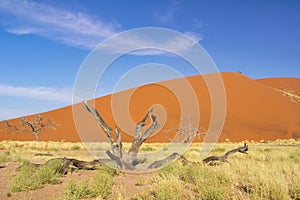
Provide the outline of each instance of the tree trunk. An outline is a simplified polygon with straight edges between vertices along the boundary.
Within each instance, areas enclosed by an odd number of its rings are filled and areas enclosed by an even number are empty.
[[[37,132],[33,132],[34,135],[37,142],[41,141],[40,140],[39,137],[39,133]]]
[[[212,161],[215,161],[228,162],[227,159],[231,154],[238,152],[242,153],[247,154],[248,149],[248,145],[245,143],[244,142],[244,146],[236,148],[236,149],[231,150],[227,152],[222,156],[211,156],[204,159],[203,158],[203,163],[208,163]]]
[[[106,134],[110,142],[111,146],[111,151],[107,151],[106,153],[112,161],[114,161],[120,168],[125,169],[133,170],[139,164],[144,163],[147,159],[137,159],[136,156],[140,148],[144,141],[153,134],[155,130],[159,129],[159,123],[158,125],[157,117],[152,113],[154,109],[150,109],[146,115],[136,126],[134,133],[134,137],[130,148],[128,152],[124,152],[122,143],[121,139],[121,135],[117,126],[114,130],[116,137],[116,141],[115,143],[112,135],[113,129],[108,126],[108,125],[96,109],[88,105],[87,101],[83,101],[85,109],[92,114],[102,129]],[[148,129],[142,134],[142,129],[145,125],[146,120],[151,117],[152,123]]]

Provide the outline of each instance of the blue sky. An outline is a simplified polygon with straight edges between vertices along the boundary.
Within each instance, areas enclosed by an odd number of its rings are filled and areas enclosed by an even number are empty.
[[[72,101],[72,89],[77,72],[81,64],[92,49],[99,43],[117,33],[135,28],[148,27],[162,27],[178,31],[190,35],[204,47],[217,65],[220,71],[239,71],[252,78],[279,77],[300,77],[300,1],[296,0],[256,0],[230,0],[226,1],[216,0],[202,1],[194,0],[171,0],[161,1],[157,0],[147,1],[140,0],[124,1],[95,0],[85,1],[72,0],[68,1],[51,0],[41,1],[26,1],[0,0],[0,70],[0,120],[41,112],[69,105]],[[97,97],[111,92],[114,82],[124,71],[144,63],[155,62],[171,66],[178,70],[184,75],[192,75],[193,71],[189,68],[187,63],[175,57],[146,55],[142,56],[130,56],[120,60],[115,69],[107,72],[107,76],[97,90]],[[159,79],[168,79],[171,77],[159,77]]]

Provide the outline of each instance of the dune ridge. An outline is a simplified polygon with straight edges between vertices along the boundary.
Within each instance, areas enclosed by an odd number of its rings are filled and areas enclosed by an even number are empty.
[[[294,78],[272,78],[255,80],[238,73],[224,72],[221,75],[224,83],[226,94],[226,117],[224,127],[220,136],[219,141],[224,141],[227,137],[231,141],[256,140],[254,141],[267,140],[286,139],[291,138],[300,139],[300,101],[293,102],[288,94],[284,95],[284,91],[290,92],[297,97],[300,96],[300,79]],[[122,124],[122,128],[121,132],[123,141],[130,142],[134,128],[133,124],[141,120],[150,107],[156,104],[155,109],[161,127],[159,132],[147,140],[149,142],[169,142],[175,133],[174,127],[179,127],[181,111],[180,103],[175,94],[163,86],[166,84],[178,89],[178,91],[186,91],[182,83],[183,79],[176,79],[154,84],[145,85],[138,88],[126,90],[115,94],[97,98],[89,103],[95,103],[96,107],[103,117],[113,129],[117,124],[113,116],[113,112],[119,112],[118,117]],[[68,141],[72,142],[85,141],[106,141],[105,136],[91,115],[83,109],[82,103],[74,105],[73,109],[80,117],[81,125],[77,125],[80,131],[77,130],[73,119],[72,106],[66,107],[41,114],[52,119],[58,125],[55,130],[50,130],[40,134],[41,141]],[[214,76],[212,73],[207,75],[187,77],[186,79],[193,89],[197,98],[200,110],[200,120],[198,125],[207,131],[211,118],[211,101],[209,91],[202,76]],[[24,141],[35,140],[34,136],[28,133],[24,134],[15,134],[9,133],[1,127],[0,140],[17,140]],[[192,110],[193,107],[186,106],[189,113],[183,113],[192,119],[193,115],[199,114]],[[119,100],[114,105],[114,111],[112,111],[111,104],[112,98]],[[129,101],[124,100],[128,95],[132,95]],[[125,115],[129,109],[130,119]],[[17,119],[8,120],[13,124]],[[163,122],[163,118],[167,113],[167,119]]]

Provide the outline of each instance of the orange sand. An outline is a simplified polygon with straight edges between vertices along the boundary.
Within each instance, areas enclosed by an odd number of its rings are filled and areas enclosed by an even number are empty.
[[[227,137],[232,141],[253,140],[257,141],[262,140],[272,140],[288,138],[300,138],[300,103],[290,101],[290,99],[274,89],[288,88],[293,90],[296,94],[300,95],[300,79],[276,78],[255,80],[238,73],[221,73],[225,86],[227,101],[227,113],[224,127],[221,135],[218,141],[224,141]],[[175,88],[185,95],[186,87],[184,84],[184,79],[176,79],[156,84],[152,84],[114,94],[113,98],[114,112],[120,112],[116,114],[117,118],[118,126],[122,128],[121,132],[123,141],[131,141],[131,135],[134,130],[134,124],[143,118],[148,109],[155,104],[159,104],[163,107],[155,106],[154,111],[158,117],[161,127],[159,132],[147,140],[149,142],[167,142],[174,136],[175,132],[171,131],[173,127],[177,127],[180,121],[181,109],[179,102],[174,93],[165,87],[166,85]],[[45,141],[61,141],[61,140],[74,142],[83,141],[105,141],[105,136],[90,113],[83,109],[82,103],[73,106],[76,111],[76,117],[80,116],[80,123],[77,124],[81,134],[79,134],[75,126],[71,106],[43,113],[47,117],[52,118],[58,125],[56,130],[50,130],[40,134],[40,140]],[[211,112],[211,104],[210,95],[202,76],[195,76],[186,78],[193,88],[198,100],[197,104],[200,108],[200,120],[199,125],[207,130],[210,122]],[[95,99],[96,107],[103,117],[112,128],[117,125],[112,113],[111,104],[112,95],[109,95]],[[19,140],[23,141],[34,140],[34,136],[29,133],[23,134],[16,134],[8,133],[2,128],[0,135],[0,140]],[[192,105],[187,104],[184,109],[189,112],[183,114],[192,118],[199,113]],[[126,96],[132,94],[130,100],[126,101]],[[167,119],[164,123],[164,117],[167,113]],[[11,124],[17,119],[12,119]],[[208,77],[213,75],[203,75]],[[128,110],[130,117],[127,116]]]

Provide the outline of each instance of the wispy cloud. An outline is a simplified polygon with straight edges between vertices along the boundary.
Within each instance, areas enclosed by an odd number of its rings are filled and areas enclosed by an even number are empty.
[[[6,120],[19,117],[29,115],[34,113],[32,112],[27,110],[13,109],[4,108],[0,108],[0,121]]]
[[[15,1],[17,0],[1,0],[0,7],[0,16],[9,17],[9,20],[0,20],[3,24],[7,32],[20,35],[29,34],[37,35],[69,45],[77,47],[82,47],[89,50],[94,48],[101,42],[113,35],[119,33],[121,30],[121,25],[114,21],[107,22],[96,17],[85,13],[68,10],[51,6],[43,3],[26,0]],[[137,46],[151,47],[160,46],[170,48],[176,51],[182,51],[192,46],[203,38],[198,34],[193,32],[186,32],[186,34],[195,40],[191,42],[188,42],[182,38],[170,38],[167,40],[154,40],[149,37],[137,37],[133,35],[124,40],[122,39],[116,40],[107,46],[108,50],[115,54],[121,52],[124,48],[128,49],[129,48],[133,49]],[[166,21],[171,18],[172,18],[178,6],[178,1],[173,1],[171,6],[164,16],[160,16],[161,20]],[[137,52],[133,52],[134,55],[152,55],[165,54],[165,52],[157,50],[142,50]]]
[[[206,25],[204,21],[196,18],[193,20],[193,29],[198,29],[202,28]]]
[[[0,85],[0,95],[5,96],[23,97],[27,98],[43,100],[59,102],[64,103],[72,103],[72,91],[71,89],[63,88],[41,87],[22,87],[6,85]]]
[[[160,21],[158,22],[165,23],[170,22],[173,18],[175,13],[179,8],[179,2],[175,0],[173,0],[170,5],[169,8],[165,9],[164,12],[158,13],[154,13],[154,17],[158,20]]]
[[[187,50],[192,47],[199,42],[202,38],[202,36],[194,32],[184,32],[185,35],[192,39],[189,39],[180,34],[168,34],[168,32],[165,32],[160,35],[155,32],[150,32],[142,31],[135,33],[129,34],[125,34],[120,37],[111,38],[109,42],[103,43],[101,47],[107,52],[114,53],[121,53],[129,49],[140,49],[129,53],[135,55],[155,55],[166,54],[166,51],[173,52],[181,53]]]
[[[57,40],[66,44],[74,46],[79,46],[84,48],[91,49],[106,38],[118,32],[121,25],[114,21],[106,22],[87,14],[80,12],[76,12],[70,11],[60,8],[53,7],[43,3],[29,1],[23,0],[19,1],[11,0],[2,0],[0,4],[0,12],[10,16],[9,20],[5,20],[6,30],[11,33],[23,35],[24,34],[33,34],[48,38],[53,40]]]

